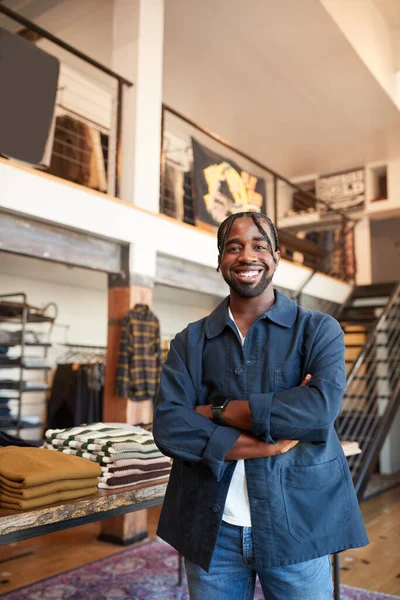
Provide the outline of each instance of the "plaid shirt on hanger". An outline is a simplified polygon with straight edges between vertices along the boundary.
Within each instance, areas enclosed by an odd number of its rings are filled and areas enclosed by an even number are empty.
[[[118,396],[136,401],[152,400],[153,401],[159,385],[161,369],[160,333],[159,321],[147,305],[138,304],[123,318],[117,367],[116,386],[116,392]]]

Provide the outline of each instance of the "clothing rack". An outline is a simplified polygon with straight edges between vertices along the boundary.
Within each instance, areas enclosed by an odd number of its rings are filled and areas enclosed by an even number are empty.
[[[59,364],[71,363],[72,362],[80,364],[101,363],[105,363],[106,355],[106,347],[93,345],[65,343],[61,345],[67,349],[62,355],[58,357],[57,362]]]
[[[59,345],[67,349],[57,360],[57,368],[55,374],[48,407],[47,422],[47,428],[72,427],[91,422],[100,422],[102,419],[104,388],[106,346],[67,343]]]

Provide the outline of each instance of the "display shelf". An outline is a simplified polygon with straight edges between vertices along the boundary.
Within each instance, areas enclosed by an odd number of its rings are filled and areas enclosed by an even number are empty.
[[[49,342],[32,342],[32,343],[19,341],[19,342],[3,344],[0,344],[0,345],[4,345],[8,347],[16,347],[24,345],[26,347],[38,347],[49,348],[53,345]]]
[[[21,360],[19,359],[18,358],[18,362],[13,363],[1,364],[0,362],[0,370],[5,369],[9,369],[22,368],[23,370],[32,371],[47,371],[51,370],[51,366],[28,366],[21,364]]]
[[[0,429],[6,430],[11,429],[11,430],[16,429],[30,429],[43,428],[45,425],[41,422],[36,423],[32,423],[25,421],[19,421],[16,419],[9,420],[4,423],[0,418]]]
[[[11,359],[10,363],[0,364],[0,369],[19,369],[19,378],[15,380],[4,378],[0,382],[1,397],[7,397],[10,401],[17,402],[17,415],[10,419],[0,420],[0,426],[4,429],[15,429],[18,433],[20,429],[33,428],[43,428],[42,423],[32,423],[24,421],[22,414],[23,394],[47,394],[49,390],[48,372],[51,368],[47,365],[24,364],[25,359],[47,359],[48,350],[51,346],[50,341],[38,341],[42,340],[50,340],[50,334],[58,313],[57,306],[51,302],[41,309],[34,306],[28,302],[26,294],[22,293],[14,294],[0,294],[0,325],[19,325],[19,330],[4,328],[3,332],[9,332],[10,341],[3,340],[0,345],[9,348],[20,348],[19,356]],[[27,382],[25,371],[35,371],[42,372],[45,379],[45,383],[32,382],[32,387],[25,386]],[[42,356],[26,356],[26,348],[42,348]],[[43,331],[32,333],[26,329],[33,324],[47,326],[45,334]],[[6,334],[1,338],[7,338]]]
[[[23,317],[25,311],[25,317],[26,323],[47,323],[54,324],[56,316],[51,316],[44,313],[50,306],[54,306],[56,305],[50,304],[43,309],[36,308],[30,305],[26,302],[15,302],[7,300],[0,300],[0,322],[13,322],[19,323]]]
[[[35,392],[45,392],[49,391],[49,386],[45,387],[41,385],[30,387],[25,387],[25,382],[22,382],[22,388],[20,388],[20,381],[16,380],[17,381],[4,382],[0,379],[0,391],[16,391],[20,390],[22,393]]]

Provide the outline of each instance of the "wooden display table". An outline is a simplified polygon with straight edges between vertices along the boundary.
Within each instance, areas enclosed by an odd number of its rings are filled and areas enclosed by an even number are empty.
[[[150,483],[113,490],[99,490],[97,494],[93,496],[61,502],[35,509],[23,511],[4,509],[0,509],[0,545],[11,543],[54,532],[63,530],[120,515],[145,509],[162,504],[165,494],[168,478],[165,478],[155,485]]]

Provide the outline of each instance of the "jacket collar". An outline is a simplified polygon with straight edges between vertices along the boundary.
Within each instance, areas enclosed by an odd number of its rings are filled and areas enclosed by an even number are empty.
[[[267,318],[272,322],[283,327],[288,328],[292,327],[295,321],[297,313],[297,306],[295,302],[285,295],[275,289],[275,303],[271,309],[265,313],[262,318]],[[228,313],[229,301],[229,296],[224,299],[206,319],[205,326],[205,330],[207,338],[211,338],[220,334],[226,326],[232,323]]]

